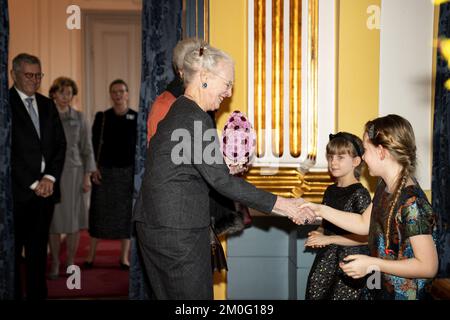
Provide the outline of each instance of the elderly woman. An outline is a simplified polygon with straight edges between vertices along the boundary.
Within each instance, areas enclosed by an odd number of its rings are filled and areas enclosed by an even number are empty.
[[[155,100],[150,110],[147,122],[147,140],[150,141],[150,140],[156,132],[158,123],[165,117],[170,107],[177,98],[184,93],[183,76],[183,66],[184,58],[187,53],[199,48],[206,43],[199,39],[195,38],[188,38],[179,41],[173,50],[173,54],[172,63],[175,74],[174,78],[167,86],[166,90],[159,95]]]
[[[60,261],[59,260],[61,240],[61,234],[66,234],[67,257],[66,262],[67,266],[74,264],[74,259],[78,246],[80,230],[87,228],[87,214],[83,194],[89,191],[91,187],[90,176],[96,169],[92,145],[88,126],[82,113],[72,108],[71,104],[74,96],[77,95],[78,89],[76,84],[72,79],[64,77],[60,77],[55,79],[49,91],[49,96],[55,101],[64,130],[67,142],[66,153],[64,167],[61,178],[61,202],[56,204],[50,228],[49,242],[52,259],[51,271],[48,276],[51,279],[58,278]]]
[[[147,138],[149,143],[156,132],[159,122],[165,117],[174,101],[184,93],[183,70],[183,63],[186,54],[198,49],[208,44],[202,40],[197,38],[188,38],[179,41],[173,49],[173,53],[172,62],[175,74],[174,78],[168,85],[165,91],[155,99],[150,110],[147,122]],[[229,234],[243,230],[245,226],[242,217],[236,212],[234,202],[212,189],[210,192],[210,213],[212,218],[213,226],[217,234],[221,235],[225,234]],[[214,111],[209,111],[208,113],[215,123]]]
[[[210,215],[208,192],[212,188],[229,198],[265,213],[277,212],[299,221],[314,219],[314,215],[307,211],[300,214],[298,208],[303,199],[286,199],[258,189],[241,178],[232,176],[222,157],[216,131],[211,118],[206,112],[217,110],[224,99],[231,96],[234,76],[234,63],[231,57],[225,53],[212,47],[202,47],[185,55],[183,69],[184,73],[185,93],[176,100],[163,120],[159,123],[158,128],[149,145],[146,169],[140,194],[137,201],[133,218],[136,223],[137,236],[152,291],[156,299],[213,299],[213,280],[211,270],[211,259],[209,229]]]

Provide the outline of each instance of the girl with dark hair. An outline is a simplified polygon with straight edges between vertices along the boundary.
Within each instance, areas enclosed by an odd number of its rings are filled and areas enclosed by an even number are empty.
[[[305,246],[319,248],[308,278],[306,293],[306,300],[357,300],[361,298],[365,285],[365,281],[352,279],[344,274],[339,268],[339,264],[345,256],[352,254],[368,254],[367,241],[367,236],[353,235],[325,220],[318,229],[309,233]],[[330,175],[337,181],[326,189],[322,203],[339,210],[361,213],[367,208],[371,201],[369,191],[359,182],[360,172],[363,163],[362,159],[363,148],[361,139],[352,134],[344,132],[340,132],[335,135],[330,134],[330,140],[326,148],[326,153]]]

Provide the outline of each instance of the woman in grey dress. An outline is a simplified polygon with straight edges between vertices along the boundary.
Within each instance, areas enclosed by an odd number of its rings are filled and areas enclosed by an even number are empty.
[[[55,279],[59,275],[61,235],[66,234],[67,257],[66,264],[68,266],[73,264],[79,241],[79,230],[87,228],[87,214],[83,198],[83,194],[89,191],[91,187],[90,176],[96,169],[89,129],[82,113],[72,108],[71,103],[78,90],[76,84],[72,79],[64,77],[58,77],[53,83],[48,94],[54,101],[57,107],[63,126],[67,142],[67,144],[64,167],[61,178],[61,202],[56,204],[50,229],[49,241],[52,258],[52,264],[49,279]]]

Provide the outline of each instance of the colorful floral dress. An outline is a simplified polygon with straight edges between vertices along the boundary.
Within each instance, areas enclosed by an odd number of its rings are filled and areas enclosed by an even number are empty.
[[[437,241],[437,234],[436,219],[431,206],[426,196],[423,191],[417,184],[405,187],[401,193],[394,209],[395,214],[392,215],[391,220],[389,234],[390,243],[389,248],[385,248],[386,238],[386,233],[388,212],[393,195],[387,192],[385,183],[381,181],[378,186],[374,195],[369,234],[369,247],[371,256],[391,260],[396,260],[409,259],[414,257],[413,251],[410,241],[410,237],[427,234],[431,234],[436,245]],[[381,288],[371,290],[373,298],[378,299],[413,300],[429,298],[429,290],[431,285],[432,279],[409,279],[382,273],[381,276]]]

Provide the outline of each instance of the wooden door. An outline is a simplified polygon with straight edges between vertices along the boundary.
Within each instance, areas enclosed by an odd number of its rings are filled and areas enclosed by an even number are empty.
[[[141,25],[140,14],[132,13],[87,13],[85,16],[86,33],[85,34],[85,65],[86,69],[85,90],[86,94],[85,99],[85,105],[86,115],[89,121],[92,122],[97,111],[105,110],[111,106],[108,89],[111,81],[119,78],[124,80],[129,85],[129,106],[136,111],[138,110],[140,83],[141,53]]]

